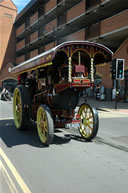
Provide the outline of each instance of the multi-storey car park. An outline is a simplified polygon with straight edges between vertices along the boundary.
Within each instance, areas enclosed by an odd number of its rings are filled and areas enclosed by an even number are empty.
[[[59,0],[31,0],[30,2],[17,16],[14,23],[16,43],[15,46],[15,61],[13,64],[14,66],[23,62],[29,59],[66,41],[77,40],[82,40],[91,41],[105,45],[113,51],[113,58],[121,58],[125,59],[125,79],[120,82],[120,97],[126,101],[128,100],[128,34],[128,2],[124,0]],[[106,99],[111,99],[112,95],[112,89],[116,83],[111,78],[110,67],[110,63],[104,63],[96,66],[96,77],[97,81],[102,81],[105,88]]]

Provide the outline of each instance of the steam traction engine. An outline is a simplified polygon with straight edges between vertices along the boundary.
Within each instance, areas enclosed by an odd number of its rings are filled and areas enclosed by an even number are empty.
[[[14,120],[16,128],[20,130],[27,128],[30,124],[30,121],[33,120],[37,123],[37,128],[39,137],[42,143],[48,145],[52,143],[54,132],[54,128],[76,127],[77,126],[80,133],[83,138],[87,141],[91,140],[96,136],[98,129],[98,114],[95,108],[90,105],[85,103],[78,107],[79,98],[79,92],[90,87],[93,87],[94,83],[95,65],[111,61],[112,57],[112,53],[109,49],[104,46],[99,44],[82,41],[74,41],[70,42],[66,42],[31,59],[11,69],[11,73],[18,76],[18,86],[14,89],[13,104],[13,108]]]

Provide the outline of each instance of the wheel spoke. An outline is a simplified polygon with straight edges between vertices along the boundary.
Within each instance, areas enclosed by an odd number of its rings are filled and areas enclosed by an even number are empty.
[[[93,131],[94,125],[94,119],[93,115],[92,110],[89,105],[85,104],[81,106],[79,110],[80,118],[81,118],[81,122],[79,130],[82,136],[82,137],[86,138],[90,137]]]
[[[18,130],[20,130],[28,128],[30,121],[30,102],[29,93],[27,93],[27,89],[26,87],[22,85],[18,85],[15,89],[14,91],[13,100],[13,112],[15,125]],[[24,107],[26,104],[28,108],[26,110]]]
[[[21,90],[20,92],[19,88],[16,88],[14,92],[13,101],[13,106],[14,116],[15,124],[17,128],[20,128],[21,123],[22,119],[22,100],[21,102],[22,99],[20,94]]]
[[[91,115],[91,116],[86,119],[88,120],[93,118],[93,115]]]
[[[53,120],[52,120],[50,115],[48,111],[47,112],[48,106],[46,110],[46,105],[40,105],[37,111],[37,129],[39,137],[42,143],[45,144],[49,145],[52,141],[53,137]],[[50,122],[50,126],[49,128],[49,124]]]
[[[87,125],[91,130],[92,132],[93,129],[94,128],[89,125],[91,124],[87,124]]]
[[[46,115],[43,109],[40,107],[39,112],[38,114],[37,112],[37,126],[39,135],[42,142],[45,143],[46,139],[47,141],[48,131],[48,127],[47,122]],[[39,122],[38,120],[39,117]]]

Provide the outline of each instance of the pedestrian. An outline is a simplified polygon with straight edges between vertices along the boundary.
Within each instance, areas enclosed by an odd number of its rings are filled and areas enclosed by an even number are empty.
[[[104,91],[104,87],[102,83],[100,85],[100,100],[104,100],[105,98]]]

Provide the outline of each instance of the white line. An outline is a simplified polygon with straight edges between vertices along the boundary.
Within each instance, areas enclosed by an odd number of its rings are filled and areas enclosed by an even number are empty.
[[[0,154],[4,160],[11,171],[16,180],[21,188],[23,192],[24,193],[31,193],[31,192],[21,177],[18,172],[13,165],[4,152],[0,147]]]
[[[12,117],[8,117],[10,118],[0,118],[0,120],[13,120],[15,118]]]

